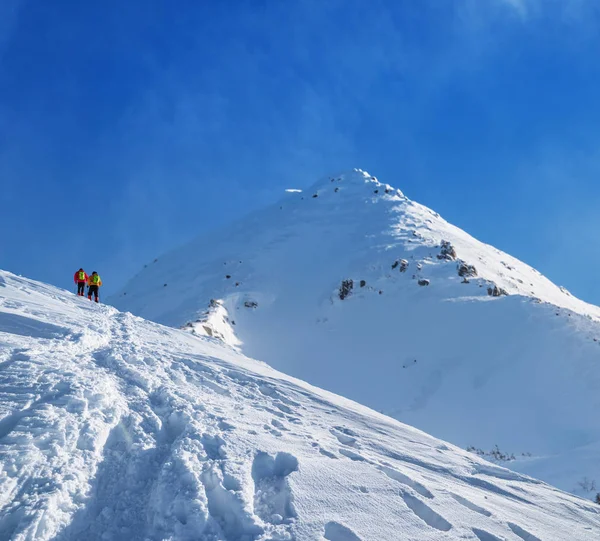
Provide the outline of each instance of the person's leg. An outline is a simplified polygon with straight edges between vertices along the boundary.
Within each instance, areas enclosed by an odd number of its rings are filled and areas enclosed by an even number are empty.
[[[98,302],[98,293],[99,287],[96,285],[92,285],[89,289],[89,299],[91,300],[92,295],[94,295],[95,302]]]
[[[85,286],[85,282],[78,282],[78,295],[80,296],[84,296]]]
[[[92,299],[93,286],[89,285],[91,286],[88,286],[88,295],[87,295],[89,300],[93,300]]]

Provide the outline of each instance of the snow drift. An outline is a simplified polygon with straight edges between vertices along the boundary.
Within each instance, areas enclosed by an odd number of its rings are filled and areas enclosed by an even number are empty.
[[[581,495],[594,498],[600,481],[600,352],[600,309],[577,299],[527,265],[454,227],[433,211],[406,198],[402,192],[359,170],[322,180],[305,192],[288,192],[281,201],[242,220],[221,232],[211,233],[150,263],[111,301],[116,307],[173,327],[184,327],[198,335],[214,334],[246,354],[293,375],[363,403],[421,429]]]
[[[215,338],[198,338],[83,299],[61,290],[0,271],[0,540],[36,540],[73,541],[82,539],[124,541],[148,540],[265,541],[285,540],[374,541],[405,539],[542,540],[560,539],[585,540],[600,536],[599,507],[528,477],[508,471],[360,405],[287,376],[242,355]]]

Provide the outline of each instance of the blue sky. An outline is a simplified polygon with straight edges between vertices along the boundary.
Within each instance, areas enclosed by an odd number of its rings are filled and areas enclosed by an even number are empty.
[[[476,236],[522,259],[585,299],[599,304],[600,227],[600,4],[594,0],[293,0],[157,1],[4,0],[0,5],[0,267],[69,288],[73,271],[81,266],[101,273],[108,291],[113,291],[159,254],[276,199],[286,187],[306,187],[321,176],[360,166]]]

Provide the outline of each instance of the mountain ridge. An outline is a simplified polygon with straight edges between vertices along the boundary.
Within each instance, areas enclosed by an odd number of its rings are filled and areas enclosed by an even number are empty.
[[[538,297],[540,292],[529,288],[542,286],[549,289],[552,294],[548,299],[548,291],[544,291],[546,296],[544,300],[563,308],[568,308],[583,314],[588,314],[600,321],[600,308],[577,298],[572,295],[562,286],[557,286],[541,275],[539,271],[488,244],[483,243],[442,219],[438,213],[406,197],[401,190],[380,182],[377,178],[359,169],[355,169],[350,173],[343,173],[337,176],[324,177],[305,190],[295,189],[277,202],[262,209],[256,210],[227,226],[166,253],[160,260],[174,256],[194,245],[205,243],[216,234],[221,234],[225,243],[232,236],[263,220],[266,215],[283,214],[285,219],[286,209],[297,213],[299,204],[309,205],[312,199],[316,204],[327,198],[328,211],[338,211],[346,196],[361,199],[360,203],[378,203],[385,202],[392,205],[403,204],[411,211],[411,218],[419,217],[419,223],[406,222],[395,224],[398,229],[398,237],[408,243],[421,243],[431,251],[438,249],[441,242],[447,240],[452,243],[463,242],[465,234],[468,241],[477,243],[479,248],[486,248],[508,260],[503,263],[506,273],[496,271],[490,275],[488,281],[493,282],[495,277],[511,294]],[[516,263],[526,268],[531,275],[529,282],[520,283],[518,277],[506,283],[501,279],[514,270],[510,263]],[[159,261],[157,257],[153,262],[146,265],[132,281],[143,275],[145,279]],[[116,304],[130,286],[126,286],[110,298]],[[425,235],[416,229],[419,225],[433,234]],[[330,205],[334,197],[339,200]],[[477,267],[477,261],[470,263]],[[233,258],[229,263],[236,264]]]

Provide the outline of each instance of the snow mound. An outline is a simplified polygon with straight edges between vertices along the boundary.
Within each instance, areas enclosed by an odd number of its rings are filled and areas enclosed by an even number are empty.
[[[292,375],[351,398],[444,439],[588,498],[594,498],[600,483],[600,395],[600,309],[577,299],[524,263],[476,239],[446,221],[435,212],[406,198],[402,193],[359,169],[322,179],[305,192],[287,194],[275,205],[254,213],[227,228],[160,257],[110,301],[117,307],[175,328],[197,320],[211,298],[218,299],[235,325],[227,343]],[[166,288],[162,284],[173,275],[187,278]]]
[[[284,375],[215,341],[152,323],[42,284],[0,271],[0,539],[70,541],[90,539],[122,541],[165,540],[281,541],[285,540],[376,541],[398,539],[591,539],[600,536],[600,508],[531,478],[503,469],[357,404]]]

